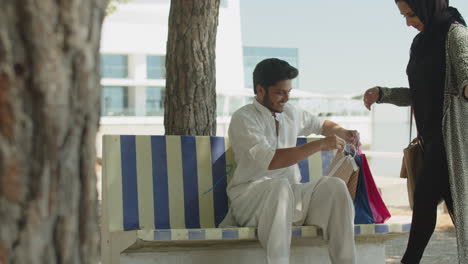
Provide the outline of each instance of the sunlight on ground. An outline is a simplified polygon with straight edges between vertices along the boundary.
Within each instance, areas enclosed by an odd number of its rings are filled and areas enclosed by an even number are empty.
[[[441,212],[439,211],[437,218],[436,230],[445,231],[454,231],[454,226],[450,217],[448,213]],[[408,208],[398,207],[390,207],[388,208],[392,216],[410,216],[412,215],[412,211]]]

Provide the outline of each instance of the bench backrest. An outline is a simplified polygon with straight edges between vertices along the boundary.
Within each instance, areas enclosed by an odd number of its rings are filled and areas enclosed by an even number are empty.
[[[228,205],[228,199],[226,193],[226,186],[233,174],[236,166],[228,137],[188,136],[146,136],[104,135],[103,140],[103,174],[106,191],[104,191],[103,206],[107,206],[108,220],[107,224],[109,231],[124,231],[144,229],[165,229],[210,228],[217,227],[227,213]],[[318,152],[299,163],[303,183],[325,175],[333,157],[333,151]],[[298,138],[297,144],[301,145],[317,139],[313,138]]]

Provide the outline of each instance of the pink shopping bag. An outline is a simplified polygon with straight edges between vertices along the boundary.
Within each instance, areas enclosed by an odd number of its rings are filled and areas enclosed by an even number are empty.
[[[377,188],[368,164],[365,154],[361,154],[362,160],[362,165],[361,169],[363,170],[364,177],[367,188],[367,192],[370,206],[374,217],[375,223],[383,223],[391,217],[391,215],[382,199],[382,198]]]

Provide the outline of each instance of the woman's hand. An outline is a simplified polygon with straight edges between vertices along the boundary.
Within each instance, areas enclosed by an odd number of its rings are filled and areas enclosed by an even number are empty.
[[[372,104],[373,104],[378,100],[379,96],[379,89],[376,87],[375,87],[367,90],[364,94],[363,99],[365,107],[366,107],[369,111]]]

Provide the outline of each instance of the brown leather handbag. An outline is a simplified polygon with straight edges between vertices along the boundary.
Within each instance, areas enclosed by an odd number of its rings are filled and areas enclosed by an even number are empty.
[[[414,193],[416,182],[418,178],[422,177],[423,172],[423,168],[424,158],[423,160],[424,152],[422,139],[418,136],[412,140],[411,139],[411,133],[413,114],[413,109],[411,109],[410,124],[410,138],[411,142],[409,144],[403,151],[403,158],[401,170],[400,174],[400,178],[407,178],[407,183],[408,197],[411,209],[413,209],[413,201]]]

